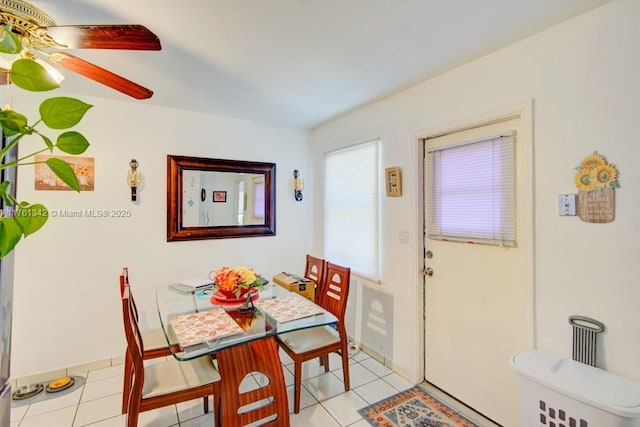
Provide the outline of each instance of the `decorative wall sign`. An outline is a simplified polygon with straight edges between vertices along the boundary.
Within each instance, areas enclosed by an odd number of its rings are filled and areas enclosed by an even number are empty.
[[[398,197],[402,195],[402,189],[401,172],[399,167],[390,167],[385,169],[386,185],[386,195],[390,197]]]
[[[579,190],[578,195],[578,216],[582,221],[592,223],[605,223],[612,222],[615,217],[615,199],[614,189],[619,187],[618,179],[618,172],[614,165],[607,163],[604,157],[596,152],[583,160],[577,169],[578,171],[575,178],[575,183]]]
[[[72,167],[78,180],[80,191],[94,191],[94,158],[90,157],[64,156],[36,155],[34,161],[43,163],[36,163],[34,173],[35,176],[34,185],[35,190],[73,190],[57,177],[57,175],[44,162],[51,157],[55,157],[65,161]]]

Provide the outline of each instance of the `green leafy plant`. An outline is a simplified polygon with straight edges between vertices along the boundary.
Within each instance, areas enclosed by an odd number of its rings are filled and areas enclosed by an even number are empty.
[[[34,162],[34,155],[47,152],[53,153],[56,149],[68,155],[78,155],[84,153],[89,146],[87,139],[80,133],[71,129],[77,125],[92,106],[77,99],[68,97],[53,97],[44,100],[39,107],[39,118],[32,123],[22,114],[13,110],[7,106],[0,113],[0,126],[7,141],[6,146],[0,150],[0,170],[29,164],[44,163],[66,184],[75,191],[80,191],[79,183],[72,167],[65,161],[52,157],[43,162]],[[3,200],[4,208],[0,217],[0,258],[10,253],[23,236],[27,237],[43,227],[49,216],[49,212],[43,204],[18,201],[11,193],[11,182],[5,180],[0,183],[0,196]],[[60,86],[28,50],[23,50],[21,41],[11,30],[11,25],[0,26],[0,53],[20,55],[12,64],[10,70],[1,70],[8,74],[10,82],[25,90],[38,92],[56,89]],[[20,153],[16,159],[7,160],[7,155],[22,142],[25,137],[39,137],[43,145],[35,151],[25,155]],[[42,127],[46,127],[46,132],[53,130],[62,131],[54,140],[43,133]]]

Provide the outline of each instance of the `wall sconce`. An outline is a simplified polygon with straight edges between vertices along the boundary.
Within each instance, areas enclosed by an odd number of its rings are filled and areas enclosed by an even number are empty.
[[[137,201],[137,187],[139,187],[142,182],[142,178],[141,174],[137,170],[139,164],[136,159],[132,159],[129,164],[131,169],[127,175],[127,182],[131,189],[131,201]]]
[[[296,201],[301,201],[303,200],[303,196],[302,192],[304,184],[303,179],[299,178],[299,172],[296,168],[293,172],[294,179],[293,180],[294,196]]]

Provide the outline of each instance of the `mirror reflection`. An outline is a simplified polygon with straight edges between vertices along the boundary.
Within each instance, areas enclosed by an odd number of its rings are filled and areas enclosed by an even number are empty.
[[[276,202],[275,163],[167,155],[167,241],[178,241],[200,239],[211,239],[271,236],[276,235],[276,217],[275,212]]]
[[[265,183],[264,174],[257,174],[193,170],[183,170],[182,218],[184,227],[207,226],[225,226],[258,224],[265,225]]]

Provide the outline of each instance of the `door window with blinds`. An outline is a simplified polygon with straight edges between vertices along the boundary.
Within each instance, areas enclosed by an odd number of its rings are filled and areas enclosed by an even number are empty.
[[[464,139],[464,134],[455,138],[440,137],[432,141],[426,139],[425,152],[425,159],[427,214],[427,237],[431,239],[493,245],[503,247],[516,247],[516,196],[515,145],[516,135],[514,130],[472,139]],[[445,138],[444,143],[436,140]]]
[[[378,204],[379,190],[379,139],[365,143],[356,145],[348,148],[330,152],[325,155],[324,241],[324,256],[328,261],[350,267],[353,272],[374,281],[379,281],[379,208]]]

